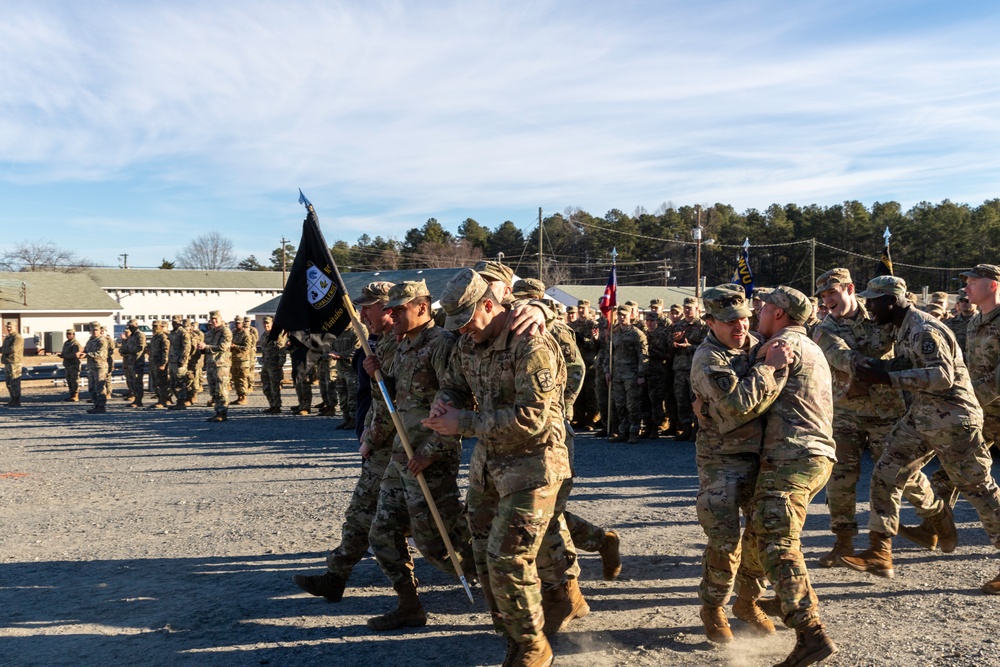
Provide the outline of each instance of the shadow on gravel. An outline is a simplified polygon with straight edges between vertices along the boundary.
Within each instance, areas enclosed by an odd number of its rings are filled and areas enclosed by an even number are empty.
[[[303,593],[291,581],[291,573],[322,571],[322,557],[311,552],[246,557],[125,560],[79,562],[57,561],[0,565],[0,609],[5,610],[0,624],[4,665],[109,665],[142,664],[144,650],[169,664],[369,664],[466,665],[497,664],[502,658],[505,645],[491,634],[482,596],[477,592],[475,605],[470,605],[457,583],[418,560],[424,603],[430,614],[428,627],[377,635],[366,629],[363,619],[394,607],[395,597],[383,574],[369,557],[358,566],[344,601],[336,605]],[[455,651],[455,635],[463,636],[463,650]],[[422,637],[443,631],[444,636]],[[315,619],[303,627],[302,619]]]

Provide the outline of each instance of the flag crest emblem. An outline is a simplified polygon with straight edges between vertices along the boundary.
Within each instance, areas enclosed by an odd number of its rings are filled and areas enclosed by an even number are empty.
[[[331,289],[333,285],[333,280],[316,266],[310,260],[307,264],[306,276],[307,300],[314,308],[319,309],[323,308],[331,299]]]

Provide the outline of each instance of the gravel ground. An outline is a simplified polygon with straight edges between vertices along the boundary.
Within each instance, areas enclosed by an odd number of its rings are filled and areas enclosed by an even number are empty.
[[[115,396],[106,415],[85,415],[86,405],[58,402],[65,395],[41,383],[26,383],[23,410],[0,409],[3,458],[0,471],[0,665],[237,665],[314,666],[318,664],[471,666],[499,664],[505,651],[502,641],[491,634],[481,594],[471,606],[455,582],[417,559],[422,597],[431,619],[426,628],[376,635],[367,630],[364,620],[392,606],[394,597],[375,561],[367,557],[355,570],[346,598],[336,606],[300,592],[290,581],[294,572],[322,572],[323,558],[339,528],[358,468],[357,443],[330,418],[260,415],[263,398],[257,390],[248,406],[231,409],[232,421],[219,425],[205,423],[212,410],[202,407],[183,412],[131,411]],[[582,589],[593,611],[553,641],[558,665],[586,667],[676,665],[769,665],[781,660],[794,645],[794,633],[783,628],[771,639],[751,639],[740,622],[732,620],[738,641],[724,648],[711,645],[701,632],[696,594],[703,537],[692,506],[697,484],[692,444],[667,441],[626,446],[583,435],[577,441],[578,476],[570,503],[575,513],[621,532],[624,570],[618,582],[603,582],[597,554],[581,554]],[[802,541],[826,624],[842,650],[828,665],[1000,665],[1000,598],[980,595],[979,586],[997,574],[998,563],[972,508],[962,499],[957,507],[961,544],[954,554],[929,553],[896,540],[896,579],[883,580],[841,569],[826,570],[812,565],[833,543],[821,494],[814,505]],[[914,523],[912,510],[906,509],[903,521]]]

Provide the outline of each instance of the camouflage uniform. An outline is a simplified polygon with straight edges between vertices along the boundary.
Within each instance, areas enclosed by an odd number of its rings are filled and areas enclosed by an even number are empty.
[[[579,319],[569,325],[576,335],[576,341],[585,365],[585,372],[583,385],[574,407],[574,411],[577,423],[589,428],[599,417],[600,410],[597,404],[596,385],[598,370],[595,364],[600,345],[598,338],[594,333],[594,329],[597,325],[595,320],[588,319]]]
[[[972,321],[977,318],[977,314],[963,315],[959,314],[947,320],[946,324],[953,333],[960,349],[966,357],[968,356],[967,337],[970,330]]]
[[[24,344],[23,338],[19,332],[12,329],[11,333],[5,335],[0,350],[0,363],[4,364],[5,382],[12,403],[20,404],[21,394],[21,380]]]
[[[149,371],[151,386],[157,397],[156,405],[164,406],[169,402],[170,394],[170,385],[168,371],[166,367],[168,363],[170,343],[167,335],[163,330],[164,322],[156,321],[153,325],[153,334],[149,344]]]
[[[87,367],[90,393],[94,403],[95,409],[104,409],[106,405],[106,387],[108,380],[108,366],[107,361],[108,347],[107,338],[99,334],[99,328],[92,323],[91,336],[84,348],[87,360]]]
[[[204,364],[204,352],[198,348],[199,344],[204,342],[205,336],[196,323],[189,322],[189,332],[191,340],[191,353],[188,364],[189,373],[188,376],[188,393],[189,401],[193,404],[196,402],[198,394],[203,391],[202,379]]]
[[[972,386],[984,414],[984,437],[990,444],[996,444],[1000,435],[1000,381],[1000,306],[987,313],[980,313],[973,317],[970,323],[967,341],[968,352],[966,362]]]
[[[835,459],[836,445],[832,437],[833,405],[831,372],[821,349],[807,337],[804,326],[792,324],[773,337],[787,343],[795,355],[792,363],[774,375],[780,393],[767,413],[759,475],[751,506],[753,530],[757,533],[757,556],[780,601],[784,622],[788,627],[802,629],[819,623],[818,601],[812,589],[801,550],[800,537],[810,502],[827,482]],[[780,286],[761,298],[785,310],[788,315],[803,322],[812,308],[805,295],[790,288]]]
[[[138,322],[129,321],[130,333],[121,343],[119,348],[123,359],[123,369],[128,390],[133,399],[133,404],[141,404],[144,394],[144,357],[146,349],[146,341],[145,334],[138,327]]]
[[[107,351],[107,360],[108,366],[107,381],[105,384],[105,393],[109,399],[112,395],[112,382],[115,363],[114,361],[115,343],[113,339],[102,326],[102,334],[105,338],[108,346]]]
[[[338,336],[334,345],[334,350],[339,356],[336,362],[336,378],[333,385],[345,421],[353,424],[356,412],[356,402],[358,386],[358,377],[351,363],[354,352],[362,345],[353,327],[349,327]],[[367,337],[367,329],[364,333]]]
[[[546,325],[558,344],[567,368],[567,381],[564,395],[565,415],[567,420],[573,422],[574,405],[583,388],[586,371],[586,366],[577,344],[575,335],[569,325],[557,319]]]
[[[286,332],[281,332],[274,341],[266,339],[262,345],[262,366],[260,378],[263,392],[271,408],[281,409],[281,385],[284,375],[284,367],[287,356],[286,352],[287,336]],[[273,321],[271,317],[265,317],[265,323]]]
[[[667,396],[673,394],[673,385],[668,383],[668,378],[672,380],[672,375],[668,375],[668,363],[672,366],[673,348],[673,342],[672,331],[669,325],[664,326],[658,322],[657,326],[654,330],[646,332],[649,351],[649,365],[646,384],[651,407],[651,430],[658,430],[666,417]],[[670,402],[676,407],[676,401]]]
[[[554,512],[561,483],[570,476],[566,423],[561,408],[566,372],[559,346],[550,335],[519,336],[506,329],[492,340],[477,346],[468,334],[461,337],[442,381],[438,397],[460,407],[459,428],[463,436],[477,439],[469,469],[468,508],[476,563],[496,630],[522,645],[543,642],[543,613],[535,560]],[[447,328],[456,329],[468,322],[488,285],[471,270],[463,270],[450,281],[441,300],[448,315]]]
[[[189,371],[188,367],[191,351],[191,338],[189,333],[183,325],[183,318],[176,316],[172,320],[174,328],[169,337],[170,343],[168,357],[168,368],[170,381],[177,401],[176,406],[181,409],[189,399],[188,393],[189,379],[188,375]]]
[[[229,395],[229,376],[231,365],[232,332],[226,324],[222,323],[218,327],[212,328],[205,334],[205,347],[208,382],[216,417],[227,418]]]
[[[692,322],[688,322],[684,319],[679,320],[672,329],[674,343],[687,342],[688,346],[679,348],[675,347],[672,368],[674,375],[674,383],[673,387],[680,430],[689,429],[693,426],[694,418],[692,407],[690,376],[692,360],[695,350],[707,334],[707,327],[701,317],[696,317]],[[685,300],[685,305],[689,305],[689,298]]]
[[[252,393],[255,379],[255,371],[257,355],[257,351],[259,343],[259,332],[256,327],[252,325],[250,318],[246,317],[243,322],[244,329],[247,331],[250,339],[250,353],[249,364],[247,368],[247,394]]]
[[[396,409],[414,453],[433,460],[422,473],[463,567],[473,562],[468,527],[463,519],[465,511],[457,484],[461,453],[461,439],[455,436],[441,436],[422,425],[421,420],[426,418],[455,343],[455,336],[430,322],[413,338],[405,338],[399,343],[390,369],[384,369],[383,373],[395,386]],[[370,546],[380,566],[395,587],[415,584],[413,565],[406,542],[406,534],[410,535],[426,560],[445,572],[455,573],[444,543],[438,531],[417,479],[407,468],[407,456],[398,433],[393,442],[391,458],[380,484],[376,514],[369,533]],[[409,297],[403,304],[414,298],[406,290],[414,283],[402,283],[393,287],[387,307],[398,305],[401,298]]]
[[[625,326],[617,325],[612,332],[613,363],[612,368],[612,390],[615,406],[618,416],[619,433],[624,436],[638,437],[641,429],[641,388],[636,379],[646,377],[648,362],[648,349],[645,334],[630,325]],[[619,306],[619,313],[628,307]]]
[[[68,391],[70,396],[67,400],[76,400],[79,392],[80,365],[80,360],[77,355],[82,350],[80,342],[75,337],[75,332],[72,330],[67,330],[67,334],[73,333],[74,339],[67,339],[59,355],[64,366]]]
[[[856,487],[860,476],[861,456],[866,445],[870,448],[872,460],[877,462],[884,448],[884,439],[894,423],[905,411],[902,393],[892,387],[859,385],[854,376],[854,363],[864,358],[891,359],[893,355],[893,337],[891,325],[878,325],[860,300],[853,318],[839,318],[830,313],[816,328],[812,337],[823,351],[832,370],[834,403],[834,438],[836,442],[836,459],[827,488],[827,499],[831,520],[831,531],[838,535],[852,536],[858,533],[856,513]],[[847,269],[834,269],[817,279],[818,294],[840,284],[853,283]],[[904,487],[903,495],[910,500],[927,481],[922,472]]]
[[[339,402],[335,386],[336,376],[336,361],[329,356],[329,354],[324,353],[319,358],[316,364],[316,373],[321,401],[320,407],[332,414],[337,409]]]
[[[618,431],[618,414],[615,408],[613,400],[609,400],[611,392],[610,384],[608,380],[610,351],[609,346],[609,334],[606,321],[602,319],[599,328],[598,351],[594,361],[595,375],[595,395],[605,434],[612,435]]]
[[[870,527],[873,532],[895,535],[899,525],[899,499],[902,486],[936,455],[951,481],[976,509],[993,545],[1000,548],[1000,490],[990,474],[991,459],[982,436],[983,414],[954,336],[943,322],[910,306],[896,334],[895,359],[880,364],[888,372],[892,386],[910,393],[912,402],[907,412],[893,427],[886,447],[876,464],[872,479]],[[920,517],[936,516],[943,508],[943,501],[935,496],[926,482],[921,489],[924,502],[915,506]],[[862,295],[874,298],[882,294],[872,291],[872,282]]]
[[[243,325],[241,318],[236,318],[235,322],[241,326],[232,332],[231,351],[231,378],[233,387],[236,392],[238,401],[245,402],[249,389],[250,374],[248,370],[254,355],[250,335]]]

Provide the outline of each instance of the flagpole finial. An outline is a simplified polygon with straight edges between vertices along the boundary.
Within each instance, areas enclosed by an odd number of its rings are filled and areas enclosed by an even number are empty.
[[[892,235],[890,231],[888,226],[886,226],[886,228],[883,236],[884,236],[885,241],[888,245],[889,241],[889,240]]]
[[[616,260],[618,254],[615,246],[611,251],[610,255],[613,263],[617,261]]]
[[[743,246],[744,250],[748,250],[750,246],[749,240],[748,237],[746,237]]]
[[[312,204],[305,196],[300,187],[299,190],[299,197],[298,202],[303,205],[308,209],[312,209]]]

